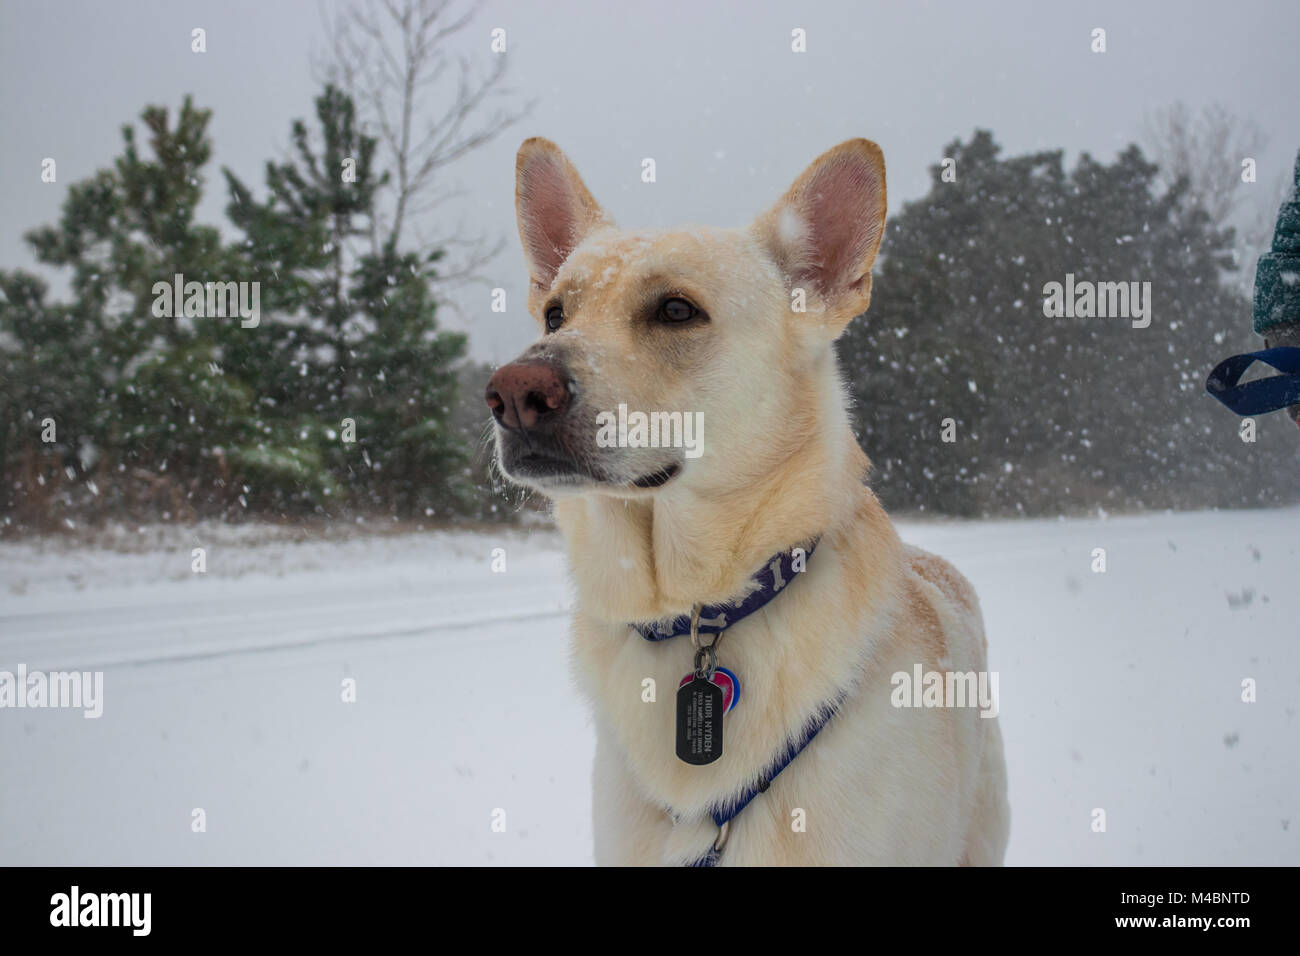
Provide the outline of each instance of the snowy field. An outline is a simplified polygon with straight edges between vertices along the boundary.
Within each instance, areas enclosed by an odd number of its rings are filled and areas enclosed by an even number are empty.
[[[172,546],[123,552],[45,542],[0,544],[0,670],[103,670],[105,703],[99,720],[73,710],[0,710],[0,864],[587,864],[591,862],[589,773],[594,737],[582,703],[569,689],[566,612],[572,598],[554,533],[413,534],[293,544],[218,528],[169,534]],[[904,537],[952,559],[981,593],[1000,693],[1013,810],[1010,864],[1300,864],[1300,509],[1056,521],[903,525]],[[207,574],[192,573],[190,547],[207,547]],[[506,548],[507,573],[491,571],[491,550]],[[1258,703],[1240,701],[1244,678],[1257,681]],[[1106,548],[1107,573],[1092,572],[1093,548]],[[1107,832],[1092,832],[1092,809],[1106,810]],[[341,701],[344,678],[356,679],[356,703]],[[191,832],[193,809],[206,812],[206,833]],[[490,828],[497,807],[507,811],[506,833]]]

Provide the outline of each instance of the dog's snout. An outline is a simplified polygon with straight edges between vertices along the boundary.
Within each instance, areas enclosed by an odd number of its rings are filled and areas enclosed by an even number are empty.
[[[507,429],[531,429],[559,418],[569,404],[570,394],[563,369],[548,362],[538,361],[518,361],[503,366],[494,373],[487,386],[485,399],[497,422]]]

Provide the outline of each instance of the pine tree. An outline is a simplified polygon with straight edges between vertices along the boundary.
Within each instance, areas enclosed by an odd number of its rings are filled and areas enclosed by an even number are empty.
[[[261,203],[233,173],[225,171],[232,199],[227,213],[247,236],[240,249],[248,272],[264,284],[263,302],[279,332],[244,359],[263,367],[257,378],[269,385],[268,398],[295,420],[298,433],[359,506],[400,515],[458,513],[468,505],[465,447],[447,422],[457,389],[453,366],[465,352],[464,336],[439,331],[430,288],[437,253],[424,259],[389,247],[374,248],[374,204],[377,189],[387,180],[373,168],[376,140],[357,131],[352,100],[332,86],[316,100],[319,149],[303,121],[293,123],[294,160],[266,165],[267,199]]]
[[[252,401],[252,390],[215,377],[210,370],[222,330],[204,321],[154,315],[155,285],[181,273],[193,281],[223,276],[229,263],[217,230],[194,220],[203,182],[201,171],[212,151],[205,131],[211,114],[186,99],[172,128],[165,107],[150,107],[142,114],[152,158],[142,157],[133,126],[123,127],[124,151],[111,167],[69,187],[58,224],[34,229],[25,237],[41,263],[71,269],[72,302],[65,306],[45,305],[46,284],[20,271],[0,277],[6,301],[0,312],[0,325],[18,341],[16,353],[5,356],[12,377],[5,399],[15,411],[6,441],[22,447],[31,479],[50,483],[63,471],[79,481],[109,468],[100,481],[65,489],[71,497],[80,487],[104,493],[103,507],[138,504],[172,513],[191,510],[204,493],[210,448],[237,440],[243,424],[239,409]],[[50,416],[56,421],[58,442],[36,445],[33,423]]]
[[[454,515],[474,508],[462,433],[449,424],[465,337],[438,330],[430,287],[438,254],[422,256],[371,245],[375,190],[385,180],[372,169],[375,141],[357,132],[351,100],[329,87],[315,102],[323,148],[316,151],[305,123],[294,123],[295,162],[267,164],[268,199],[261,203],[227,170],[230,218],[246,237],[231,247],[195,216],[212,147],[206,132],[210,116],[186,99],[172,126],[166,109],[152,106],[141,115],[150,135],[146,157],[131,126],[124,128],[124,150],[113,166],[69,187],[58,224],[35,230],[26,237],[43,264],[71,269],[72,302],[49,304],[45,282],[25,272],[0,273],[0,473],[5,479],[4,509],[49,517],[130,510],[142,518],[253,514],[336,514],[348,509],[406,515]],[[175,276],[211,302],[212,283],[243,283],[259,291],[259,322],[173,302]]]

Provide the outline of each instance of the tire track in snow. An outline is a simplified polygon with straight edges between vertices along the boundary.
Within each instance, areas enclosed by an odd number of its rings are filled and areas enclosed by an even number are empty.
[[[526,588],[506,609],[490,614],[474,608],[476,600],[459,601],[464,611],[449,610],[443,596],[318,605],[306,610],[301,606],[260,605],[218,615],[190,604],[183,614],[170,613],[155,620],[138,621],[133,635],[111,620],[106,627],[100,608],[22,616],[30,632],[20,637],[0,639],[0,670],[22,660],[29,670],[92,670],[211,660],[234,656],[413,637],[505,624],[564,618],[572,612],[568,605],[556,605],[553,588]],[[8,631],[15,618],[2,618]]]

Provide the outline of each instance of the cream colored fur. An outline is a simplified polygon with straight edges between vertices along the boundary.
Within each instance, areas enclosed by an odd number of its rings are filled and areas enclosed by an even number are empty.
[[[819,158],[781,201],[747,229],[618,230],[591,197],[564,155],[546,140],[528,140],[519,156],[519,226],[533,275],[530,309],[541,322],[549,302],[563,301],[565,325],[523,353],[527,359],[563,358],[584,410],[628,408],[704,411],[704,454],[661,488],[529,483],[555,498],[555,519],[567,540],[577,595],[573,635],[576,672],[594,710],[598,740],[594,776],[595,856],[599,864],[682,864],[702,857],[718,834],[706,808],[752,783],[815,709],[847,685],[853,688],[836,718],[732,823],[721,865],[1001,864],[1010,825],[999,722],[972,708],[895,708],[890,676],[899,671],[987,671],[986,644],[977,599],[966,579],[939,558],[904,546],[865,480],[870,463],[854,439],[832,349],[833,338],[870,302],[870,271],[884,226],[884,164],[874,143],[852,140]],[[648,643],[627,625],[688,613],[693,605],[734,599],[772,554],[821,537],[805,571],[769,605],[726,631],[718,658],[743,681],[740,704],[725,717],[724,756],[707,767],[688,766],[674,755],[674,699],[679,679],[693,666],[689,638]],[[666,331],[637,324],[637,302],[668,289],[707,309],[707,326]],[[614,474],[638,475],[664,463],[661,449],[590,453]],[[807,287],[808,312],[792,312],[792,289]],[[645,679],[653,678],[658,700],[643,700]],[[791,826],[799,810],[807,821],[805,833]]]

